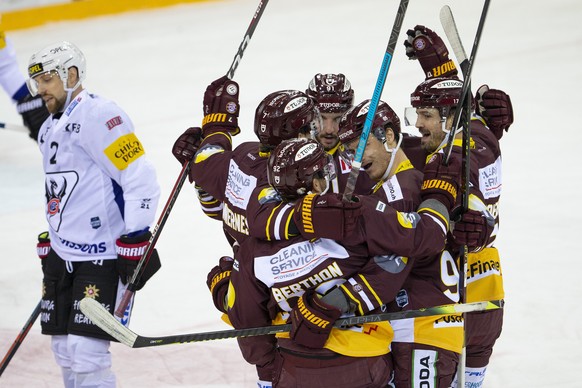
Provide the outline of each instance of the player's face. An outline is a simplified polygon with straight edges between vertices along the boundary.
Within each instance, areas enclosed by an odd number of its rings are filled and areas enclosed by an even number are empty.
[[[56,113],[62,109],[66,101],[67,95],[64,89],[64,86],[62,81],[56,72],[48,72],[39,75],[33,78],[33,82],[35,82],[38,90],[38,93],[45,102],[48,111],[52,114]]]
[[[434,152],[442,142],[446,135],[442,128],[442,123],[439,111],[435,108],[416,108],[417,117],[415,125],[418,129],[422,136],[421,141],[421,147],[426,151],[430,153]]]
[[[338,135],[339,127],[339,122],[343,113],[321,113],[322,121],[322,127],[317,135],[317,139],[326,151],[333,149],[337,145],[339,141]]]
[[[372,180],[379,181],[382,177],[388,167],[390,155],[386,150],[382,142],[377,139],[373,136],[369,136],[366,145],[362,159],[362,163],[361,166]],[[359,140],[355,140],[347,144],[348,151],[353,155],[355,155]]]

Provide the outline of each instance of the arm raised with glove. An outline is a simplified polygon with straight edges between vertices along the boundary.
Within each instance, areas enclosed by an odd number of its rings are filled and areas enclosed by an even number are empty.
[[[476,113],[483,117],[492,133],[493,133],[499,141],[505,132],[507,132],[514,119],[513,116],[513,109],[510,97],[503,91],[496,89],[489,89],[488,85],[483,85],[477,90],[476,97]]]
[[[202,124],[202,133],[204,138],[217,133],[227,134],[233,136],[239,133],[238,119],[240,107],[239,104],[239,84],[224,76],[210,83],[205,91],[203,101],[203,112],[204,116]]]
[[[432,30],[421,25],[418,25],[407,31],[407,39],[403,42],[406,49],[406,54],[410,60],[418,60],[425,74],[426,80],[436,77],[457,77],[458,71],[453,61],[449,57],[449,53],[447,48],[442,39]]]

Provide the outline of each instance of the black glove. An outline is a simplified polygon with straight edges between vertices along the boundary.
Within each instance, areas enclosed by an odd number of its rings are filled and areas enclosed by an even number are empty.
[[[180,163],[182,165],[186,162],[192,161],[195,155],[199,148],[201,142],[202,136],[202,132],[201,128],[197,127],[190,127],[182,134],[178,138],[175,142],[172,148],[172,153],[174,156]]]
[[[209,85],[204,93],[203,104],[203,108],[204,118],[202,124],[203,137],[206,137],[215,132],[228,132],[233,136],[241,132],[238,126],[239,104],[239,85],[235,81],[229,80],[225,75]]]
[[[335,322],[341,315],[341,311],[337,308],[322,301],[314,289],[308,289],[298,300],[296,305],[291,312],[292,327],[290,333],[290,337],[295,343],[309,348],[318,349],[323,348],[327,340]]]
[[[151,232],[147,231],[136,236],[124,235],[117,239],[116,246],[118,256],[116,266],[122,283],[127,284],[133,276],[135,270],[149,243],[151,236]],[[139,291],[146,283],[161,267],[161,263],[156,248],[151,253],[148,261],[143,263],[141,270],[141,276],[136,279],[135,288]]]
[[[436,153],[430,156],[424,168],[424,172],[423,183],[421,189],[421,196],[423,201],[428,199],[433,198],[444,204],[449,212],[455,207],[459,185],[461,178],[461,160],[460,155],[452,153],[449,158],[449,162],[446,167],[442,162],[444,155],[443,153]]]
[[[489,89],[488,85],[483,85],[477,90],[476,97],[476,110],[478,114],[484,118],[489,128],[494,134],[499,141],[503,135],[503,131],[507,132],[510,126],[514,121],[512,104],[509,95],[500,90],[494,89]]]
[[[361,208],[362,204],[355,196],[355,201],[343,202],[341,194],[331,193],[320,195],[310,194],[303,197],[295,206],[295,211],[293,215],[293,220],[297,229],[303,237],[308,239],[320,237],[341,241],[349,238],[356,228],[358,223],[358,220],[362,213]]]
[[[226,313],[226,297],[227,293],[234,261],[230,256],[224,256],[219,259],[219,265],[215,266],[208,274],[206,283],[212,295],[213,301],[216,308],[223,313]]]
[[[41,97],[37,95],[38,96],[33,97],[28,94],[25,97],[17,102],[17,111],[22,115],[24,125],[30,130],[29,136],[36,141],[38,136],[38,133],[42,125],[49,115],[49,113]]]
[[[433,31],[421,25],[418,25],[407,31],[407,38],[404,42],[407,57],[412,60],[418,60],[425,74],[426,79],[437,77],[457,77],[458,71],[453,61],[449,59],[448,49],[440,37]]]

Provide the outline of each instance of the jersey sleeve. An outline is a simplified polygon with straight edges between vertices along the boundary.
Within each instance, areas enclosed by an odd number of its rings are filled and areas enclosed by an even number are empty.
[[[392,254],[407,257],[417,257],[430,256],[438,253],[444,249],[448,227],[448,212],[437,200],[434,204],[422,202],[417,212],[399,212],[373,196],[362,196],[363,215],[360,219],[361,226],[358,233],[368,246],[370,256]]]
[[[127,233],[144,229],[153,224],[160,194],[160,189],[154,167],[145,156],[144,146],[135,134],[133,124],[127,114],[113,103],[107,102],[97,106],[92,113],[93,117],[85,122],[93,128],[83,129],[81,141],[82,146],[95,162],[114,182],[114,190],[121,191],[123,200],[122,209]]]
[[[253,192],[247,208],[247,216],[250,235],[257,238],[269,241],[278,240],[286,240],[299,234],[292,218],[295,211],[293,205],[283,201],[272,186],[265,183],[256,187]]]

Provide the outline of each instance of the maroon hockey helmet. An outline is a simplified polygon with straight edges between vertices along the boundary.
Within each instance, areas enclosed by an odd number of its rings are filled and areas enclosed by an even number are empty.
[[[281,141],[289,139],[297,138],[299,134],[303,132],[318,131],[321,127],[321,116],[315,102],[303,92],[295,90],[282,90],[270,94],[263,99],[257,108],[255,114],[254,131],[259,140],[262,145],[273,148],[278,145]]]
[[[439,110],[441,117],[445,118],[449,115],[451,108],[455,108],[459,101],[464,83],[456,78],[436,77],[425,81],[418,85],[414,92],[411,95],[411,103],[414,108],[435,108]]]
[[[318,73],[313,77],[308,86],[306,93],[316,101],[321,112],[326,113],[343,113],[353,106],[354,98],[354,92],[349,81],[344,74],[322,74]]]
[[[367,99],[358,104],[343,115],[340,121],[338,136],[342,144],[347,144],[355,140],[360,138],[364,127],[371,100]],[[401,134],[400,119],[390,106],[385,101],[379,101],[374,117],[372,125],[371,132],[378,140],[385,141],[385,132],[388,127],[392,129],[397,140]]]
[[[294,200],[307,193],[313,189],[313,180],[315,177],[326,178],[328,181],[332,179],[334,174],[333,161],[330,155],[326,153],[322,145],[318,142],[314,140],[301,138],[288,140],[281,142],[274,150],[269,157],[267,174],[269,183],[278,193],[283,198],[289,201]]]

